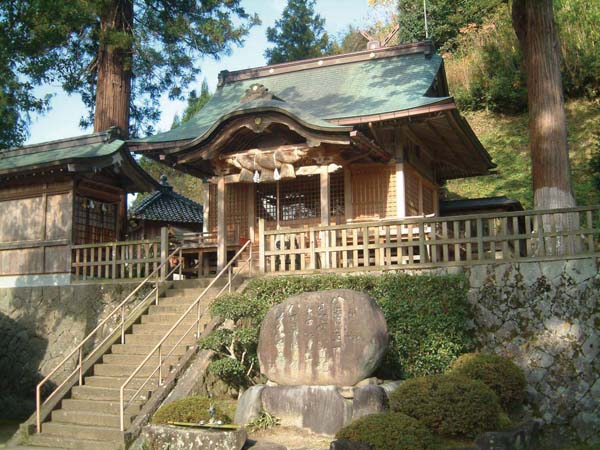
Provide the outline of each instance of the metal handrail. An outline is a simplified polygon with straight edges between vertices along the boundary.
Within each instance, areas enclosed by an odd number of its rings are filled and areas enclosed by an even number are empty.
[[[120,408],[120,427],[121,431],[125,431],[124,424],[124,411],[132,404],[134,400],[152,378],[158,373],[158,385],[162,385],[162,363],[168,359],[176,348],[189,334],[196,327],[196,338],[200,338],[200,320],[202,316],[200,305],[200,301],[218,280],[227,272],[228,276],[228,281],[214,298],[219,297],[227,288],[231,293],[232,287],[232,283],[244,267],[248,265],[250,276],[252,273],[252,241],[247,241],[221,271],[217,274],[209,284],[165,334],[161,339],[136,368],[123,384],[120,388],[119,400]],[[125,405],[124,392],[131,381],[158,351],[158,365],[146,378]],[[183,321],[194,308],[196,308],[196,318],[188,329],[172,347],[169,353],[163,356],[162,351],[162,346],[167,339],[173,332]],[[232,268],[234,263],[247,248],[249,248],[249,257],[242,265],[238,267],[237,273],[233,274]]]
[[[125,331],[125,322],[138,312],[140,308],[151,295],[155,294],[155,301],[158,305],[159,289],[159,282],[167,278],[178,270],[181,277],[182,265],[182,260],[181,248],[178,247],[158,266],[105,318],[36,386],[36,428],[38,433],[41,432],[42,425],[41,410],[42,406],[51,400],[60,389],[67,384],[76,373],[79,372],[79,377],[78,381],[79,385],[83,385],[83,364],[93,355],[95,351],[109,340],[114,333],[108,334],[101,342],[95,345],[85,357],[83,355],[83,346],[113,317],[120,312],[121,316],[120,324],[121,332],[121,343],[124,343]],[[75,368],[64,380],[42,403],[41,399],[41,392],[42,388],[58,370],[66,364],[77,352],[78,354],[78,364]],[[155,286],[134,309],[130,311],[127,319],[125,316],[125,306],[138,291],[149,281],[154,282]],[[178,253],[178,262],[164,279],[159,276],[162,269],[169,260]]]

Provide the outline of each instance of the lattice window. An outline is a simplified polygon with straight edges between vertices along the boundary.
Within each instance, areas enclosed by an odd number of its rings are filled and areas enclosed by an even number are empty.
[[[343,216],[345,213],[345,201],[344,178],[344,172],[340,170],[330,175],[330,216]]]
[[[289,181],[282,181],[278,183],[258,184],[256,192],[256,217],[271,221],[276,221],[278,216],[280,222],[309,220],[320,218],[320,175],[299,177]],[[344,214],[344,174],[342,172],[332,174],[330,180],[330,208],[332,216]],[[279,206],[277,200],[279,194]]]
[[[76,244],[90,244],[116,241],[117,217],[117,204],[104,203],[93,199],[79,196],[75,197],[74,225],[74,240]]]

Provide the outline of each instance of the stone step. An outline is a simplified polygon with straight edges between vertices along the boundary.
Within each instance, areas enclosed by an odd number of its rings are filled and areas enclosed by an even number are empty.
[[[155,314],[146,315],[142,316],[141,324],[153,324],[172,325],[176,323],[182,316],[182,314],[172,313],[174,314],[162,313],[153,313]],[[197,315],[196,311],[191,310],[185,317],[182,322],[190,325],[197,319]]]
[[[119,401],[104,401],[92,400],[70,399],[62,399],[62,409],[64,410],[86,412],[95,412],[103,414],[119,414],[119,407],[120,409]],[[139,413],[142,403],[136,400],[127,408],[127,412],[134,414]]]
[[[183,298],[196,299],[206,288],[173,288],[166,291],[164,296],[165,298],[178,297]],[[218,292],[219,288],[213,287],[208,290],[206,295],[210,294],[212,290],[213,291]]]
[[[115,388],[119,389],[127,379],[127,377],[117,377],[97,376],[90,376],[84,378],[84,385],[87,386],[111,388]],[[128,388],[136,390],[141,387],[145,380],[141,378],[133,378],[128,385]],[[157,386],[156,380],[150,380],[145,384],[145,388],[151,391],[155,390]]]
[[[125,335],[125,345],[148,345],[153,347],[161,340],[165,333],[159,334],[145,334],[140,333],[136,334]],[[178,344],[185,345],[193,345],[198,341],[192,332],[179,343],[178,341],[181,339],[181,335],[171,335],[163,342],[167,347]],[[201,325],[201,331],[204,329]]]
[[[189,308],[189,304],[178,304],[166,305],[163,303],[159,303],[159,305],[151,305],[149,309],[149,315],[160,314],[176,314],[180,316]],[[207,302],[203,301],[199,302],[201,303],[201,312],[205,306]],[[196,311],[193,308],[192,311]],[[145,315],[141,317],[146,317]]]
[[[103,357],[103,363],[111,364],[115,364],[128,365],[136,366],[142,363],[148,354],[147,352],[146,354],[142,355],[106,354]],[[171,355],[166,359],[166,363],[170,364],[174,364],[178,362],[180,358],[180,356]],[[148,364],[158,364],[158,351],[155,354],[151,356],[147,363]],[[168,350],[161,349],[163,361],[168,352]]]
[[[123,445],[123,434],[118,427],[106,427],[70,424],[57,422],[48,422],[43,424],[42,429],[43,434],[51,435],[80,440],[91,440],[117,444],[115,446]]]
[[[141,345],[129,344],[116,344],[111,347],[112,354],[127,355],[148,355],[155,345],[147,345],[139,344]],[[178,345],[172,354],[175,356],[181,356],[185,354],[188,349],[188,345]],[[174,346],[165,344],[164,351],[167,353],[172,350]]]
[[[67,423],[81,425],[93,425],[103,427],[120,428],[120,417],[118,413],[114,414],[106,414],[95,412],[88,412],[59,409],[52,412],[52,421],[54,422]],[[126,413],[124,417],[124,424],[127,428],[131,423],[134,416]]]
[[[132,335],[158,335],[163,336],[170,330],[174,323],[145,323],[143,324],[137,324],[133,325],[133,330]],[[182,336],[186,334],[191,326],[193,322],[189,321],[191,322],[185,323],[181,323],[172,331],[171,336]]]
[[[30,444],[34,446],[58,448],[63,449],[88,450],[117,450],[123,445],[116,442],[107,442],[95,440],[91,440],[77,439],[63,436],[49,435],[44,432],[40,434],[35,434],[30,437],[29,445]]]
[[[120,389],[114,388],[91,386],[82,385],[84,386],[75,386],[72,388],[71,395],[73,399],[88,400],[113,401],[119,401]],[[137,396],[136,399],[142,401],[146,401],[151,396],[151,390],[144,387]],[[124,392],[125,400],[129,400],[136,392],[137,389],[131,389],[128,387]]]
[[[101,364],[94,366],[94,375],[120,377],[129,377],[135,368],[133,365],[113,364]],[[140,369],[140,371],[136,374],[136,378],[146,378],[152,374],[157,367],[153,365],[146,365]],[[162,372],[164,378],[169,373],[171,368],[167,365],[163,365]],[[153,376],[154,378],[158,379],[158,370]]]

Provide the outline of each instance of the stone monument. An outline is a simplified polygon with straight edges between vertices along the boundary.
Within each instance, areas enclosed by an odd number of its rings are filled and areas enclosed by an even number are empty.
[[[304,428],[319,434],[332,435],[356,418],[365,415],[384,411],[387,406],[387,392],[394,386],[378,385],[378,380],[370,378],[381,362],[389,341],[386,322],[382,311],[371,297],[363,293],[345,289],[300,293],[271,308],[261,325],[258,348],[258,355],[261,371],[270,381],[265,385],[254,386],[246,391],[239,400],[234,422],[243,425],[253,420],[264,410],[280,418],[282,425]]]

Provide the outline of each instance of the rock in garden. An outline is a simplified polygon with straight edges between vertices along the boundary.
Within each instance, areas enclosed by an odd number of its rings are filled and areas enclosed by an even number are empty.
[[[320,435],[333,435],[352,420],[352,404],[344,399],[339,393],[339,389],[334,386],[282,386],[270,387],[266,386],[262,391],[262,408],[280,419],[283,426],[290,426],[305,429]]]
[[[269,311],[262,324],[259,338],[258,355],[262,374],[281,385],[327,385],[350,386],[370,376],[380,363],[388,344],[387,325],[382,311],[373,299],[366,294],[350,290],[342,289],[304,293],[289,298]]]

